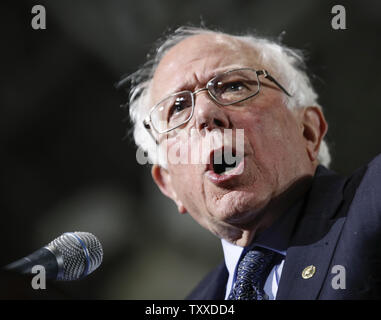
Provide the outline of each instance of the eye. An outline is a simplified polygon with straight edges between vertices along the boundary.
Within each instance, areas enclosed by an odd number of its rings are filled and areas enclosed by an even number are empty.
[[[245,94],[249,91],[252,91],[252,88],[255,81],[246,80],[242,79],[236,79],[238,80],[223,81],[219,81],[215,84],[214,88],[214,92],[218,95],[222,96],[227,95],[231,96],[232,95],[236,96],[238,95]]]
[[[185,108],[186,108],[186,101],[185,97],[177,97],[174,102],[170,108],[170,113],[172,114],[180,112]]]
[[[232,92],[241,91],[249,88],[243,83],[245,82],[240,81],[237,81],[228,83],[222,85],[221,90],[223,92]]]
[[[172,118],[176,118],[180,116],[180,115],[185,112],[183,111],[189,109],[192,105],[187,96],[178,96],[174,98],[174,101],[172,101],[168,108],[168,112],[167,121],[169,122]]]

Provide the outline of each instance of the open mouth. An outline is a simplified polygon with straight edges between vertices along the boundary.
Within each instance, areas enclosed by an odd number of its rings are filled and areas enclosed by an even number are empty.
[[[216,150],[211,153],[211,164],[210,168],[214,173],[218,175],[222,175],[237,174],[235,169],[237,169],[242,161],[244,156],[237,155],[235,149],[227,150],[223,149]]]

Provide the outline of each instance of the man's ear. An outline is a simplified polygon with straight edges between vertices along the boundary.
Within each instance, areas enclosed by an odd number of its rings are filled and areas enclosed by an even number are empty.
[[[186,213],[187,211],[183,204],[182,204],[181,200],[179,200],[175,191],[172,184],[171,177],[167,169],[155,164],[152,168],[151,172],[153,179],[158,186],[162,193],[171,199],[176,203],[178,210],[181,213]]]
[[[312,106],[305,108],[302,116],[303,132],[303,136],[306,142],[306,146],[308,155],[311,161],[315,161],[318,155],[321,142],[326,134],[328,127],[328,125],[322,112],[320,108],[316,106]]]

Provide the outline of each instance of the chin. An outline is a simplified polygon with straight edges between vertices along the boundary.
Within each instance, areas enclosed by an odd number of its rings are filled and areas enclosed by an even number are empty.
[[[263,200],[253,199],[253,197],[241,197],[238,199],[234,199],[234,197],[229,199],[221,199],[219,204],[215,205],[213,209],[213,216],[219,220],[229,224],[238,225],[249,224],[255,221],[258,216],[263,210],[269,202],[268,200]]]

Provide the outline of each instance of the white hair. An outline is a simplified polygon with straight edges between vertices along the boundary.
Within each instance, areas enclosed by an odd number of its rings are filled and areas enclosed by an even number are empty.
[[[177,29],[158,44],[152,59],[148,54],[148,60],[141,68],[121,81],[118,86],[123,85],[130,80],[131,86],[129,100],[129,112],[131,120],[133,124],[133,136],[137,146],[147,153],[149,160],[153,163],[157,163],[166,168],[166,162],[161,155],[155,141],[143,125],[143,121],[147,116],[152,106],[150,104],[150,89],[154,73],[158,65],[163,57],[170,49],[183,40],[194,35],[209,34],[224,34],[224,33],[203,28],[190,27],[186,26]],[[271,66],[272,70],[276,70],[276,74],[281,84],[285,87],[292,97],[287,97],[285,101],[288,108],[301,108],[309,106],[317,106],[321,108],[317,101],[318,95],[314,90],[308,77],[305,71],[305,66],[304,57],[301,51],[289,48],[275,41],[249,34],[242,36],[228,35],[234,38],[242,41],[253,47],[258,53],[263,65]],[[318,162],[327,167],[329,166],[331,159],[327,143],[323,140],[321,143],[318,155]]]

